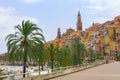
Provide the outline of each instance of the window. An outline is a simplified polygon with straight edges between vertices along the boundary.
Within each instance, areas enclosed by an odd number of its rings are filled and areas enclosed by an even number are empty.
[[[117,32],[115,36],[118,37],[119,34]]]
[[[117,50],[117,46],[115,46],[115,50]]]

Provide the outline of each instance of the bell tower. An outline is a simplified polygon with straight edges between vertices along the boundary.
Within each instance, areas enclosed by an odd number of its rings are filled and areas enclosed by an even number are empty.
[[[77,20],[77,25],[76,23],[77,29],[78,32],[79,30],[82,31],[82,25],[81,18],[80,11],[78,11]]]
[[[57,33],[57,38],[61,38],[61,32],[59,27]]]

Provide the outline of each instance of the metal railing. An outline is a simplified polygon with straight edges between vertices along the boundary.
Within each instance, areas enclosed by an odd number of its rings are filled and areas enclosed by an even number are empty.
[[[23,74],[27,75],[24,77],[28,78],[38,76],[42,76],[40,77],[45,76],[47,76],[43,78],[46,79],[59,76],[71,73],[78,71],[87,69],[88,68],[94,67],[105,63],[107,61],[103,60],[102,61],[98,61],[93,63],[88,63],[79,65],[71,66],[56,68],[52,69],[54,70],[50,69],[49,69],[41,71],[28,72],[26,73],[16,74],[6,75],[0,76],[0,80],[21,80],[23,78]]]

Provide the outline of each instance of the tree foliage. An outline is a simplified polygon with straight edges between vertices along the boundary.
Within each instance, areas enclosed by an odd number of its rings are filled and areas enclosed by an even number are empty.
[[[19,59],[14,57],[19,57],[21,61],[22,63],[23,61],[23,73],[27,72],[26,71],[26,64],[29,58],[30,59],[29,55],[30,56],[32,54],[34,54],[34,49],[36,48],[32,48],[34,47],[32,46],[37,47],[33,45],[37,44],[45,42],[44,41],[44,37],[42,33],[42,30],[41,29],[37,27],[37,25],[33,23],[28,20],[29,21],[25,21],[23,20],[21,25],[19,25],[15,26],[16,32],[14,34],[10,34],[6,37],[7,43],[8,52],[9,56],[9,60],[11,61],[15,61],[15,59]],[[16,55],[18,54],[21,56]],[[25,75],[22,76],[25,77]]]

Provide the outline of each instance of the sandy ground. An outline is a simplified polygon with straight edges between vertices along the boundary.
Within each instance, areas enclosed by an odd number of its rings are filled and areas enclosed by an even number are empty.
[[[111,63],[103,65],[93,68],[78,72],[64,76],[58,77],[50,80],[120,80],[120,62],[114,62],[112,63]]]

